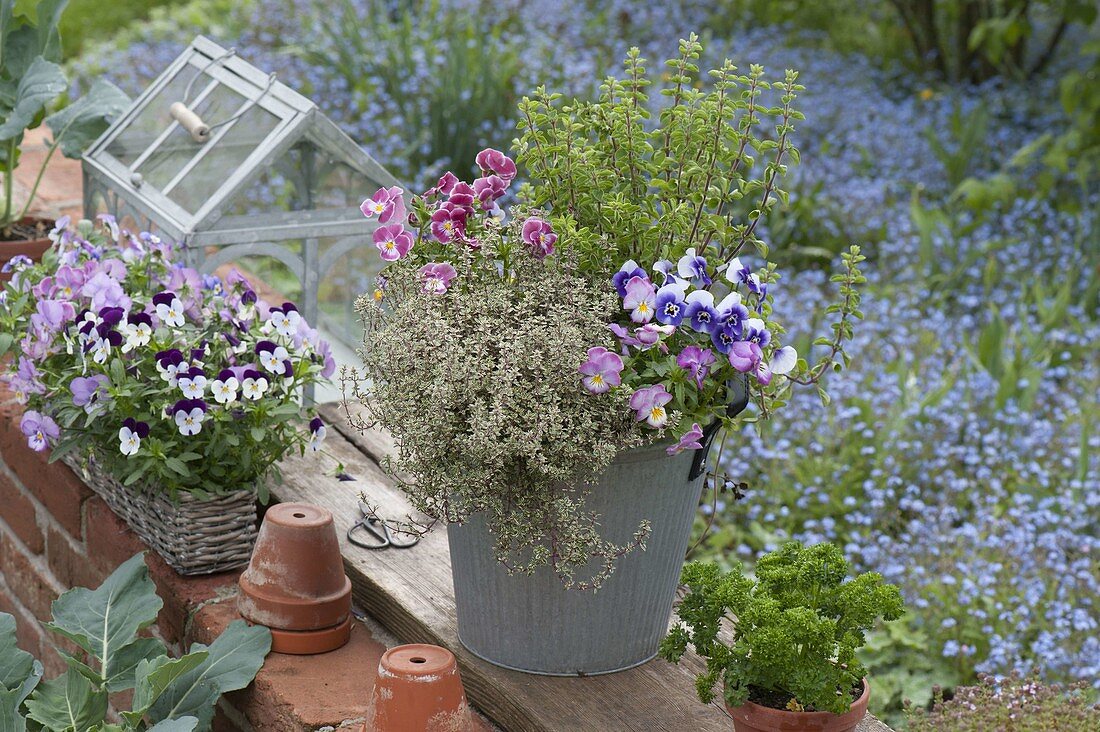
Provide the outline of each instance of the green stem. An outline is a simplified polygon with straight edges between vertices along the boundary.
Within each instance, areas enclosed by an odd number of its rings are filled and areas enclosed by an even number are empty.
[[[16,218],[21,219],[26,216],[36,195],[39,186],[44,176],[47,167],[54,153],[59,148],[59,141],[55,140],[50,146],[46,156],[39,170],[34,183],[28,195],[27,199],[21,212]],[[8,203],[10,204],[10,193]]]
[[[13,198],[13,184],[15,165],[14,160],[18,151],[16,138],[12,138],[9,144],[7,159],[8,170],[5,172],[4,181],[4,187],[5,203],[3,216],[0,220],[5,226],[11,222],[11,214]]]

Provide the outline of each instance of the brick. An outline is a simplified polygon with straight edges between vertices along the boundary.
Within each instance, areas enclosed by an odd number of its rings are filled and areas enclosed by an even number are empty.
[[[188,621],[195,610],[203,603],[215,598],[235,595],[240,570],[208,575],[183,577],[174,571],[167,563],[154,552],[150,551],[147,555],[146,560],[151,576],[164,603],[163,608],[158,619],[158,624],[164,637],[169,643],[176,644],[183,640]]]
[[[37,621],[21,604],[9,586],[0,577],[0,612],[12,615],[16,621],[16,641],[18,647],[33,654],[37,657],[40,652],[40,645],[46,634]]]
[[[82,587],[93,588],[98,587],[110,572],[100,564],[91,560],[88,554],[84,543],[73,538],[56,524],[50,523],[47,527],[46,556],[49,568],[59,582],[66,587]]]
[[[311,730],[326,726],[339,727],[345,720],[365,718],[379,661],[386,648],[374,638],[363,623],[354,620],[350,642],[338,650],[314,656],[298,656],[270,653],[251,687],[226,695],[226,701],[246,716],[250,724],[257,730]],[[234,620],[239,618],[232,600],[204,605],[196,614],[192,626],[192,640],[209,644]]]
[[[4,470],[0,469],[0,506],[2,506],[2,518],[14,532],[33,553],[40,554],[44,551],[45,542],[42,530],[38,523],[37,512],[34,501],[21,490]]]
[[[109,573],[137,553],[146,550],[147,546],[129,528],[98,496],[94,496],[87,501],[85,508],[87,523],[85,541],[90,559]]]
[[[39,620],[46,621],[51,617],[51,605],[53,600],[65,589],[56,582],[45,563],[40,560],[36,561],[19,546],[16,539],[6,532],[1,532],[0,537],[0,569],[3,573],[7,586],[25,607]]]
[[[60,524],[75,537],[81,537],[82,514],[82,503],[93,494],[89,488],[62,462],[48,464],[48,452],[38,453],[27,447],[24,437],[17,427],[21,408],[8,405],[0,408],[0,455],[29,492],[42,503]]]

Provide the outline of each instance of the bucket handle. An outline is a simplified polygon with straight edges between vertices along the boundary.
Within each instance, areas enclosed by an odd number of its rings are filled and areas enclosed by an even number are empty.
[[[703,435],[700,441],[701,447],[695,451],[688,477],[690,483],[707,471],[707,459],[714,440],[722,425],[722,420],[716,418],[703,431]],[[731,398],[726,410],[727,417],[733,417],[739,414],[747,407],[749,400],[749,391],[747,377],[742,374],[726,382]]]

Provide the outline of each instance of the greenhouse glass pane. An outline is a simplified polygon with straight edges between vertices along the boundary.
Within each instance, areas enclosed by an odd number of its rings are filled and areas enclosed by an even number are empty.
[[[291,211],[330,209],[350,210],[353,216],[360,203],[380,186],[307,139],[297,143],[246,189],[236,196],[224,213],[228,215],[258,214],[270,210]]]
[[[201,207],[269,136],[281,122],[280,118],[257,105],[252,107],[238,120],[217,141],[209,143],[213,146],[168,194],[169,198],[186,210],[193,213]]]
[[[137,171],[143,176],[145,183],[160,191],[183,169],[183,167],[203,149],[204,143],[196,142],[186,130],[178,125],[173,131],[148,158],[139,165]],[[232,117],[245,102],[244,97],[224,86],[218,86],[192,109],[208,124],[212,125]],[[201,80],[196,83],[196,87],[204,82]]]
[[[158,137],[174,121],[169,112],[170,104],[181,100],[187,85],[201,70],[187,64],[159,92],[151,97],[149,101],[106,148],[106,152],[127,167],[131,167],[137,159]],[[208,80],[203,79],[195,82],[191,92],[192,96],[200,94]]]

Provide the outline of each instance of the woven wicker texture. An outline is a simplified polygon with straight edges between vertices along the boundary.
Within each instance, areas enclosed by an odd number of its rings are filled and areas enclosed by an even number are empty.
[[[148,491],[143,492],[124,486],[105,472],[92,460],[85,460],[70,454],[62,458],[142,540],[152,548],[180,575],[210,574],[248,565],[257,534],[257,493],[255,489],[241,489],[207,500],[201,500],[182,492],[176,503],[160,493]]]

